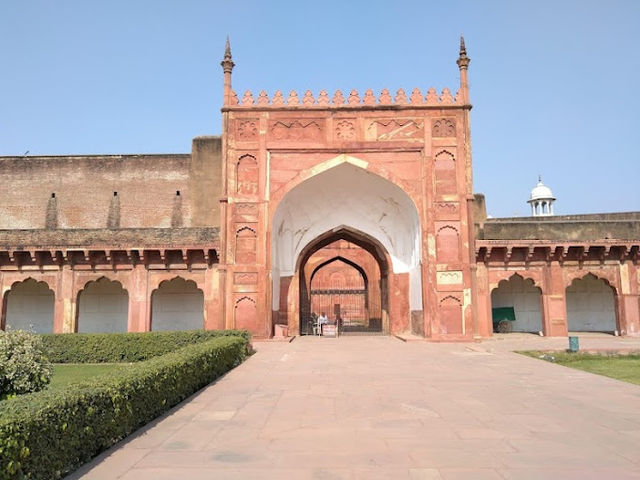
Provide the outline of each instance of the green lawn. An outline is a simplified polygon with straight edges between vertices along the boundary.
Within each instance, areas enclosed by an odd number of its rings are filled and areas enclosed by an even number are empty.
[[[54,364],[54,373],[50,383],[50,388],[57,388],[64,387],[69,384],[90,379],[100,375],[118,370],[127,368],[130,364],[126,363],[118,363],[110,364]]]
[[[520,353],[536,358],[543,357],[542,360],[552,361],[551,356],[555,361],[555,363],[568,367],[577,369],[609,377],[630,383],[636,384],[640,385],[640,354],[626,355],[617,355],[578,353],[554,352],[530,351],[524,351]]]

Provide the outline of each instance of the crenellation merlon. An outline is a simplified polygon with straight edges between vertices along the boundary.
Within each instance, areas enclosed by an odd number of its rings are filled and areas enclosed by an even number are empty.
[[[439,95],[433,87],[430,87],[424,96],[419,88],[414,88],[409,96],[402,87],[397,90],[394,96],[387,89],[383,89],[377,97],[370,88],[361,96],[356,89],[350,91],[346,99],[341,90],[336,90],[331,98],[326,90],[322,90],[316,98],[310,90],[305,90],[301,100],[296,90],[291,90],[286,97],[281,90],[277,90],[270,99],[266,91],[261,90],[256,99],[250,90],[245,91],[240,102],[237,95],[232,89],[228,107],[247,107],[251,108],[258,107],[266,108],[293,107],[307,108],[312,107],[367,107],[384,105],[407,106],[431,106],[454,105],[461,106],[465,105],[462,93],[459,89],[454,96],[446,86]]]

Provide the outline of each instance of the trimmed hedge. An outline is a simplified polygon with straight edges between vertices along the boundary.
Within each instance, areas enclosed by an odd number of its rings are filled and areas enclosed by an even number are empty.
[[[0,480],[22,478],[42,480],[59,479],[194,393],[240,363],[247,356],[248,344],[246,338],[226,336],[204,341],[134,365],[121,372],[101,376],[92,382],[79,383],[66,390],[46,390],[17,397],[0,403]]]
[[[90,334],[75,333],[71,334],[45,334],[41,335],[49,360],[53,363],[102,363],[135,362],[142,361],[168,353],[184,346],[205,341],[222,336],[241,336],[249,343],[251,338],[249,331],[229,330],[192,330],[188,331],[144,332],[138,333],[112,333]]]

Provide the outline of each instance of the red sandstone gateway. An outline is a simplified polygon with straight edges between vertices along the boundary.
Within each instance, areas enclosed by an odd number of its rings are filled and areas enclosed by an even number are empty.
[[[313,333],[313,317],[324,310],[342,332],[414,334],[434,340],[465,341],[492,335],[492,308],[513,309],[515,329],[555,336],[574,330],[603,330],[625,335],[640,335],[638,255],[640,243],[640,213],[553,217],[552,196],[540,182],[530,200],[533,214],[543,211],[546,216],[520,219],[486,219],[483,196],[473,194],[466,48],[461,40],[459,55],[460,86],[457,92],[414,89],[410,92],[306,92],[244,93],[240,100],[230,85],[233,63],[228,41],[223,61],[224,93],[222,137],[196,137],[191,155],[155,155],[1,158],[0,166],[6,183],[19,182],[28,166],[35,190],[11,189],[0,201],[1,232],[2,327],[33,321],[37,330],[60,332],[208,328],[247,328],[257,337],[272,337],[275,324],[294,335]]]

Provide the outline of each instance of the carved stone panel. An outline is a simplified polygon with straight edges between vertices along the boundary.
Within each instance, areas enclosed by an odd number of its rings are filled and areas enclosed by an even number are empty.
[[[448,295],[439,302],[440,324],[440,334],[462,334],[462,304],[460,298],[456,295]]]
[[[454,156],[452,153],[446,150],[443,150],[436,154],[434,161],[434,167],[436,186],[436,194],[439,195],[455,194],[457,192],[456,169],[456,164]]]
[[[368,126],[366,132],[366,139],[370,141],[410,140],[415,141],[423,140],[424,130],[424,122],[421,120],[407,119],[382,119],[372,121]]]
[[[447,225],[442,227],[437,231],[436,238],[436,250],[438,263],[453,262],[459,262],[460,260],[459,231],[453,226]]]
[[[236,329],[245,329],[255,334],[262,334],[265,332],[260,332],[258,323],[256,302],[253,296],[243,296],[236,300],[234,308],[234,321]]]
[[[270,135],[273,140],[299,140],[322,141],[324,134],[324,122],[320,120],[279,120],[270,123],[269,130]]]
[[[433,137],[455,137],[456,133],[455,120],[447,118],[441,118],[433,121],[432,132]]]
[[[335,135],[336,139],[341,140],[356,140],[356,132],[354,122],[353,120],[348,120],[344,119],[336,122],[335,127]]]
[[[258,217],[258,203],[238,203],[234,205],[235,209],[235,219],[241,221],[250,222],[257,221]]]
[[[455,220],[459,219],[460,214],[458,202],[442,202],[435,204],[435,214],[436,220]]]
[[[257,237],[255,226],[253,227],[246,225],[239,225],[237,228],[235,238],[235,260],[237,264],[254,264],[256,261]]]
[[[253,141],[257,140],[258,136],[258,119],[240,119],[236,121],[236,138],[241,141]]]
[[[234,284],[239,285],[256,285],[258,281],[258,276],[257,272],[235,272],[234,275]]]
[[[256,196],[258,193],[258,184],[259,170],[257,160],[253,155],[245,154],[240,157],[236,166],[236,181],[237,179],[236,190],[239,195]]]

